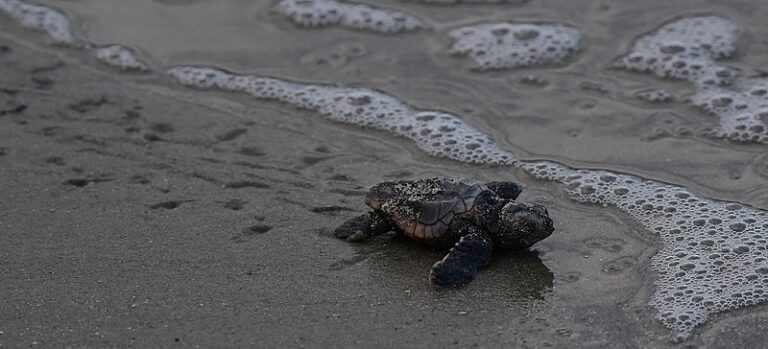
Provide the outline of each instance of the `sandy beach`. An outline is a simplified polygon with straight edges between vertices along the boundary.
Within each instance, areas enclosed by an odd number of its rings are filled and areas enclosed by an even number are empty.
[[[288,105],[254,101],[250,97],[197,91],[179,86],[163,75],[114,71],[76,50],[42,44],[32,33],[7,31],[0,38],[0,216],[0,348],[180,347],[323,348],[454,347],[458,348],[691,347],[759,347],[765,343],[768,315],[763,304],[715,315],[682,344],[673,344],[671,332],[656,319],[656,310],[648,305],[656,277],[648,261],[661,248],[658,239],[618,209],[575,203],[556,184],[539,180],[517,169],[461,163],[427,156],[412,144],[387,133],[336,123]],[[437,176],[467,177],[483,181],[516,179],[526,187],[520,199],[546,205],[555,223],[556,233],[527,252],[499,252],[473,283],[457,290],[439,290],[428,283],[427,271],[446,252],[391,235],[356,244],[335,239],[330,232],[345,220],[366,211],[362,194],[380,180]],[[696,172],[697,164],[684,164],[693,188],[719,198],[731,199],[748,190],[747,203],[764,204],[757,156],[752,149],[732,161],[751,165],[738,182],[708,186],[728,178],[729,170],[718,167],[708,173]],[[674,169],[659,170],[656,177],[671,181],[688,175]],[[711,150],[714,159],[727,158],[737,152],[734,148]],[[649,174],[654,165],[640,161],[638,173]],[[604,159],[612,155],[600,149],[589,155]],[[709,151],[707,143],[694,147],[696,155]],[[532,144],[536,135],[520,135],[523,143]],[[542,153],[555,152],[558,146],[543,145]]]

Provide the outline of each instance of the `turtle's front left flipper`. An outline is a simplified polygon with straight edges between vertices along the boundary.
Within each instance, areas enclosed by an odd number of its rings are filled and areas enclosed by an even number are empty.
[[[486,265],[490,262],[492,251],[492,240],[488,233],[469,221],[463,220],[455,224],[458,226],[457,233],[462,236],[461,238],[443,259],[435,264],[432,268],[430,274],[430,278],[433,283],[439,286],[448,286],[457,287],[467,283],[472,280],[480,268]]]
[[[371,237],[384,234],[394,229],[394,227],[388,217],[380,211],[375,210],[366,214],[356,217],[345,222],[334,231],[334,235],[339,238],[354,242],[363,241]]]

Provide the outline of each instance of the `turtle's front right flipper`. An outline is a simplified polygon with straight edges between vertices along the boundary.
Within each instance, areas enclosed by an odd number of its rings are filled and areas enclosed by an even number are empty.
[[[389,218],[381,212],[375,210],[366,214],[356,217],[345,222],[334,231],[334,235],[339,238],[354,242],[363,241],[371,237],[384,234],[390,231],[394,228]]]
[[[486,265],[490,262],[492,251],[492,241],[490,236],[487,232],[470,222],[462,221],[457,231],[462,237],[442,260],[436,263],[432,268],[430,274],[430,278],[433,283],[439,286],[446,286],[457,287],[467,283],[473,279],[480,268]]]

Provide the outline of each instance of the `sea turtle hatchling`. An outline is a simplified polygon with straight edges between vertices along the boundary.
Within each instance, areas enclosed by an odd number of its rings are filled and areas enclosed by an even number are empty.
[[[392,231],[401,232],[413,239],[434,245],[453,246],[443,259],[434,264],[430,272],[430,279],[436,284],[442,286],[458,286],[471,281],[479,269],[489,263],[493,248],[512,249],[525,249],[552,234],[554,227],[545,207],[537,204],[515,202],[522,188],[514,182],[494,182],[483,184],[463,179],[439,177],[425,179],[381,182],[373,187],[366,194],[365,203],[374,210],[347,221],[335,230],[336,237],[353,241],[360,241]]]

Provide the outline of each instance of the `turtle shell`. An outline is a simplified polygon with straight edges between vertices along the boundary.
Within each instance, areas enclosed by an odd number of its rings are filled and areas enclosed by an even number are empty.
[[[371,188],[366,197],[366,204],[376,210],[380,210],[389,216],[398,227],[408,235],[414,238],[424,240],[431,240],[440,238],[446,235],[450,224],[456,215],[462,214],[472,209],[479,194],[488,190],[484,185],[467,180],[439,177],[427,179],[383,182]]]

